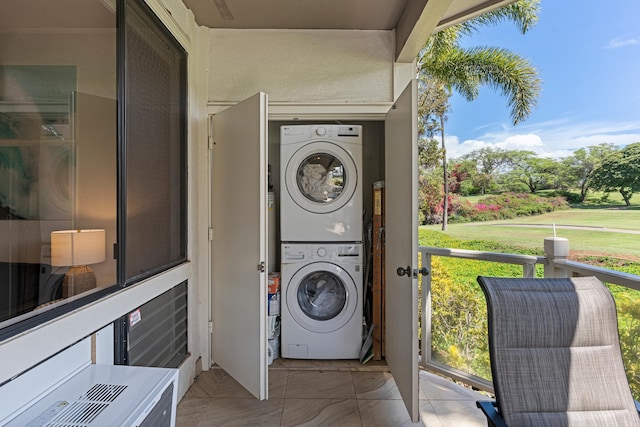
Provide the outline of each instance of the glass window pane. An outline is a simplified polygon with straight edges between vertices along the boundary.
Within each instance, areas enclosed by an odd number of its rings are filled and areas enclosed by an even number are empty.
[[[321,203],[330,203],[340,196],[347,182],[347,177],[345,173],[345,169],[341,161],[333,155],[324,153],[317,153],[308,157],[300,164],[297,174],[297,185],[303,195],[312,202]]]
[[[298,302],[303,312],[312,319],[320,321],[324,321],[332,319],[341,313],[346,303],[347,293],[345,286],[339,277],[329,272],[323,271],[319,271],[307,275],[301,282],[298,288],[297,297]]]
[[[76,0],[55,6],[56,0],[3,0],[0,6],[0,147],[0,279],[0,322],[4,323],[18,316],[27,316],[53,302],[63,303],[65,298],[111,285],[116,282],[116,264],[110,249],[116,239],[116,17],[114,8],[99,0]],[[88,245],[70,252],[69,244],[92,233],[65,233],[63,246],[51,243],[54,231],[100,230],[100,239],[84,242]]]

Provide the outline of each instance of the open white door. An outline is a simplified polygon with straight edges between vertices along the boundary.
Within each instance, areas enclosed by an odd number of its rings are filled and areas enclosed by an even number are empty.
[[[386,323],[386,360],[413,422],[417,422],[419,418],[418,330],[417,249],[417,120],[416,108],[417,104],[417,88],[416,81],[412,80],[387,115],[385,125],[385,237],[386,293],[385,297]]]
[[[211,180],[211,223],[213,235],[211,255],[211,270],[212,362],[220,366],[243,386],[260,400],[268,399],[267,340],[266,312],[267,308],[267,184],[267,94],[260,93],[211,117],[212,143]]]

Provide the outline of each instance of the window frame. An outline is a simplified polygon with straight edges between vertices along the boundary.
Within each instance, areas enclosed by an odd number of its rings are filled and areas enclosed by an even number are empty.
[[[86,294],[61,302],[59,306],[53,306],[38,313],[30,312],[3,321],[0,327],[0,343],[94,302],[125,289],[138,282],[156,276],[188,261],[188,232],[189,228],[188,207],[188,102],[188,53],[180,43],[144,0],[116,0],[116,89],[117,103],[116,180],[115,184],[117,193],[116,212],[116,241],[113,251],[117,267],[115,283]],[[180,201],[179,214],[182,220],[181,227],[180,257],[160,266],[131,277],[126,278],[126,245],[120,243],[126,241],[127,218],[126,213],[127,182],[126,169],[127,165],[126,148],[126,79],[126,16],[127,2],[134,2],[142,9],[156,29],[180,52],[180,112],[179,116],[180,136]],[[116,339],[116,351],[123,343]],[[107,247],[107,257],[110,251]]]

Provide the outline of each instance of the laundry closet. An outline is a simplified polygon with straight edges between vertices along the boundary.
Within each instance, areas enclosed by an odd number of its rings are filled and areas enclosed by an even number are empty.
[[[370,312],[371,303],[367,298],[368,277],[370,272],[371,238],[370,223],[372,210],[371,189],[374,182],[384,179],[384,123],[379,121],[363,122],[330,121],[326,122],[273,122],[269,123],[269,167],[278,216],[276,235],[270,237],[270,265],[275,257],[281,287],[276,294],[269,293],[269,309],[275,299],[280,305],[274,322],[273,313],[269,310],[270,361],[275,357],[306,359],[357,359],[361,357],[363,338],[368,328],[363,315]]]
[[[387,349],[386,360],[402,394],[417,399],[417,282],[410,272],[404,277],[395,274],[396,267],[414,265],[417,258],[417,131],[415,65],[394,63],[395,41],[393,33],[382,31],[254,31],[210,30],[209,115],[211,238],[211,363],[219,365],[259,399],[268,398],[268,361],[275,353],[269,341],[277,337],[270,322],[269,271],[275,265],[280,275],[280,357],[307,359],[358,359],[362,343],[365,284],[371,243],[364,231],[372,216],[374,182],[385,181],[388,209],[386,230],[387,264],[393,267],[393,276],[388,276],[385,299]],[[276,233],[269,233],[269,213],[283,214],[287,173],[294,179],[312,180],[316,172],[330,203],[355,184],[359,193],[357,204],[337,208],[341,215],[332,225],[308,214],[304,201],[285,200],[298,214],[276,223]],[[296,150],[310,140],[335,148],[355,145],[351,141],[359,140],[359,156],[344,156],[336,164],[326,159],[312,163],[306,173],[298,167],[288,172],[283,159],[310,160]],[[359,164],[354,177],[347,157]],[[306,196],[313,206],[323,205],[311,195]],[[294,293],[290,281],[304,282]],[[275,193],[275,206],[269,202],[269,192]],[[334,268],[334,279],[322,275]],[[331,169],[332,181],[327,183],[327,169]]]

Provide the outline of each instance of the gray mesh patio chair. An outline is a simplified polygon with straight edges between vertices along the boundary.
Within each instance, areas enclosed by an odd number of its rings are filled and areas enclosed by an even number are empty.
[[[625,373],[620,350],[615,303],[607,288],[595,277],[541,279],[481,277],[477,278],[487,300],[490,357],[496,401],[480,401],[476,403],[487,417],[489,426],[527,427],[532,426],[562,427],[566,426],[587,427],[640,426],[640,404],[633,401]]]

